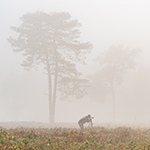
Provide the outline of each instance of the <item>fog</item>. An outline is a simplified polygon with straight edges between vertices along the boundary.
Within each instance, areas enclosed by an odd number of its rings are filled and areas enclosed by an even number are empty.
[[[149,108],[150,104],[150,65],[149,67],[150,61],[149,57],[150,55],[150,45],[149,41],[150,37],[150,0],[121,0],[87,0],[35,0],[37,1],[29,0],[24,1],[16,0],[11,1],[9,0],[1,0],[0,11],[1,24],[0,25],[0,61],[1,59],[0,68],[0,122],[19,122],[17,121],[31,122],[31,121],[48,123],[48,88],[47,78],[41,68],[27,72],[21,65],[24,58],[20,53],[14,53],[10,43],[6,40],[9,36],[16,37],[16,33],[11,30],[9,26],[19,26],[21,22],[20,22],[19,18],[28,12],[33,13],[37,11],[43,11],[47,13],[52,12],[66,12],[70,13],[72,19],[77,19],[82,25],[79,30],[81,31],[81,36],[79,40],[83,42],[91,42],[93,46],[91,53],[86,55],[86,60],[87,65],[78,65],[78,70],[82,73],[84,77],[95,74],[100,67],[98,63],[94,61],[100,53],[108,49],[113,45],[122,45],[126,48],[132,49],[139,48],[143,51],[135,59],[137,64],[134,70],[129,70],[123,77],[123,82],[119,85],[115,85],[116,101],[115,111],[116,117],[116,123],[127,124],[150,124],[150,116],[149,118],[150,110]],[[55,122],[64,122],[77,123],[80,118],[88,114],[94,116],[93,123],[112,123],[112,99],[108,96],[105,102],[96,101],[85,96],[83,99],[76,99],[74,98],[64,101],[57,99],[56,106],[56,111]]]

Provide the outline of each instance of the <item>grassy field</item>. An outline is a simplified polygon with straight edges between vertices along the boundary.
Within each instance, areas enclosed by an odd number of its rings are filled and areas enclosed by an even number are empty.
[[[150,150],[150,133],[148,129],[144,129],[140,128],[135,129],[128,127],[120,127],[110,128],[98,127],[94,127],[92,128],[86,128],[85,127],[84,132],[80,132],[80,129],[74,128],[50,128],[52,129],[44,128],[20,128],[10,129],[0,128],[0,149],[5,149],[10,150],[14,149],[19,150],[113,150],[111,149],[121,150],[126,149],[133,150]]]

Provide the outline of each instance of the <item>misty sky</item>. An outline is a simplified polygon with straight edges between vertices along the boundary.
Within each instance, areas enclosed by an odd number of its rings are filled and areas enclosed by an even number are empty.
[[[142,53],[137,59],[139,64],[143,65],[145,68],[150,69],[149,65],[150,63],[150,18],[150,0],[35,0],[0,0],[0,42],[0,90],[3,91],[4,85],[5,83],[11,87],[11,84],[15,84],[16,89],[20,87],[24,82],[30,82],[28,78],[29,74],[25,71],[23,69],[21,65],[23,58],[20,54],[15,54],[12,49],[11,45],[6,40],[9,36],[16,37],[15,33],[11,31],[10,26],[19,26],[20,24],[19,18],[24,14],[28,12],[44,11],[48,13],[51,12],[69,12],[73,19],[77,19],[82,25],[80,29],[82,34],[80,40],[84,42],[90,41],[93,45],[93,48],[91,53],[87,56],[87,65],[80,68],[85,73],[92,74],[98,67],[93,61],[103,50],[107,50],[112,44],[119,45],[124,45],[124,47],[128,47],[131,49],[138,48],[142,48]],[[109,121],[109,119],[105,119],[105,117],[111,118],[109,114],[104,117],[102,115],[98,115],[97,112],[102,114],[111,108],[111,104],[101,106],[97,107],[97,102],[92,103],[89,101],[86,102],[84,101],[80,102],[79,100],[75,102],[60,102],[56,105],[60,110],[56,112],[56,121],[69,121],[74,122],[81,117],[89,112],[93,115],[97,116],[96,122],[100,122],[100,118],[103,118],[103,121]],[[7,110],[7,114],[4,113],[8,105],[10,106],[13,102],[13,98],[9,97],[8,99],[0,99],[0,105],[1,113],[3,113],[0,118],[0,121],[7,121],[11,118],[6,119],[9,112]],[[32,72],[30,76],[35,75],[33,78],[38,80],[39,84],[46,83],[46,79],[43,79],[42,73],[38,74],[37,76],[35,72]],[[86,103],[87,107],[83,110],[79,111],[73,119],[72,117],[75,114],[71,114],[71,111],[75,112],[80,109],[82,109],[82,104]],[[24,120],[33,120],[32,117],[29,119],[28,114],[24,116]],[[18,77],[17,86],[12,80]],[[33,102],[30,103],[33,105],[38,105],[36,100],[36,104]],[[39,117],[45,121],[46,117],[41,118],[43,114]],[[45,98],[44,94],[42,96],[40,95],[37,97]],[[40,90],[44,93],[45,87]],[[33,85],[38,87],[38,82]],[[32,110],[33,106],[30,106],[29,110]],[[92,111],[89,111],[92,105]],[[63,117],[60,117],[60,114],[63,114]],[[43,108],[47,105],[43,104]],[[35,112],[39,110],[35,108]],[[61,107],[65,108],[66,112]],[[29,88],[26,84],[25,87]],[[39,93],[38,89],[36,92]],[[67,109],[64,107],[68,106]],[[30,93],[25,93],[27,95]],[[30,99],[29,96],[26,97]],[[136,118],[136,116],[131,119]],[[27,104],[24,106],[28,106]],[[127,116],[126,119],[128,121]]]

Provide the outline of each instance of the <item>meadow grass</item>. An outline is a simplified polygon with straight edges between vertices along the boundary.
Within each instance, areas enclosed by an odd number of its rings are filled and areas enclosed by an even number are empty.
[[[112,149],[121,150],[127,149],[132,150],[150,150],[150,134],[149,130],[145,129],[137,128],[136,129],[128,127],[119,127],[109,128],[101,127],[97,127],[89,128],[85,128],[83,132],[80,131],[80,129],[74,128],[49,128],[51,129],[45,128],[20,128],[10,129],[0,128],[0,149],[14,150],[114,150]]]

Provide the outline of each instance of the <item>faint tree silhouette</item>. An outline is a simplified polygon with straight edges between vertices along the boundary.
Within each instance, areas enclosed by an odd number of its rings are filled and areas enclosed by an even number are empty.
[[[108,50],[103,52],[96,60],[99,63],[100,67],[101,77],[100,75],[101,81],[103,78],[104,83],[108,85],[109,85],[112,94],[113,106],[113,122],[115,122],[115,93],[114,84],[115,82],[118,84],[122,83],[123,79],[123,75],[129,71],[129,69],[134,69],[136,65],[136,63],[134,59],[141,51],[141,49],[137,48],[138,49],[129,50],[129,48],[124,48],[123,46],[119,45],[120,46],[112,45]]]

